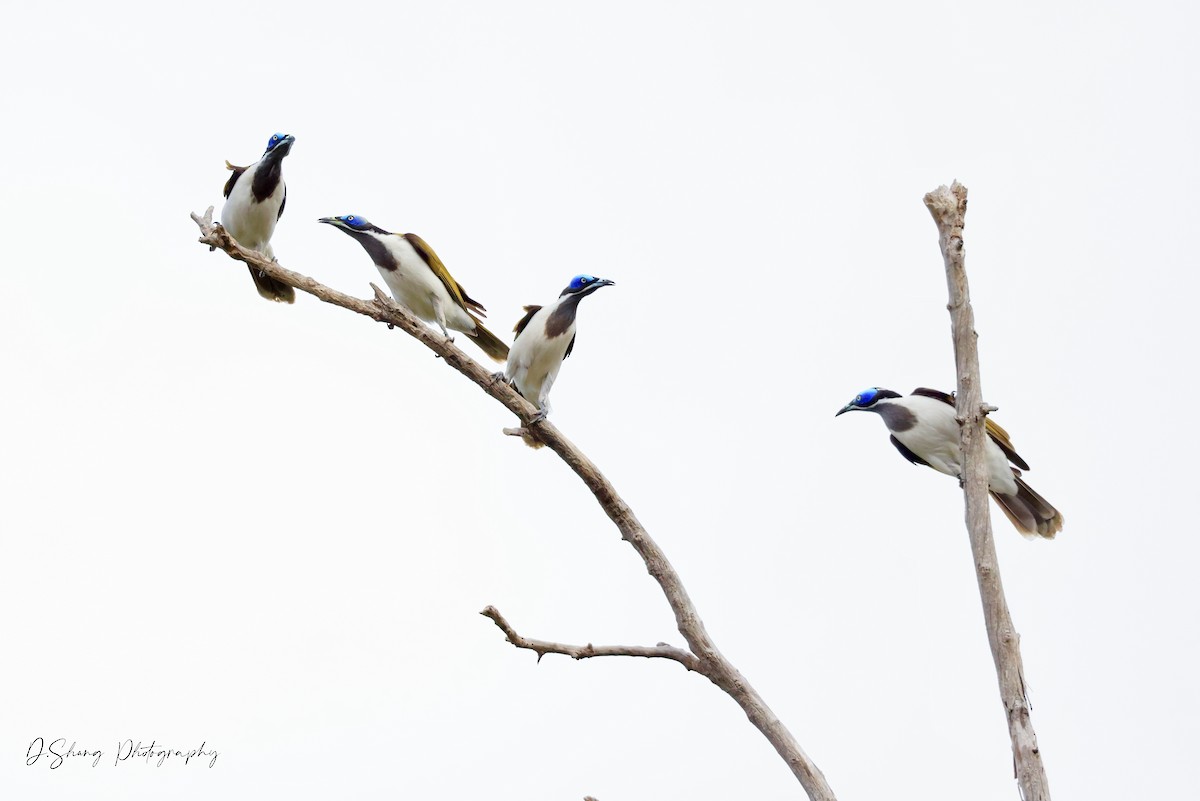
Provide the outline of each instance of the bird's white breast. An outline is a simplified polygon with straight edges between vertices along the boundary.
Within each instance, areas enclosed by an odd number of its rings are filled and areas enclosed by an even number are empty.
[[[453,298],[443,283],[407,239],[399,235],[378,236],[398,264],[394,271],[376,265],[394,298],[425,322],[435,322],[434,298],[438,299],[442,306],[448,328],[467,333],[475,332],[475,321]]]
[[[566,351],[577,329],[573,320],[562,335],[550,339],[545,335],[546,322],[558,305],[557,301],[536,312],[511,347],[505,374],[516,383],[518,391],[527,399],[536,404],[540,398],[547,394],[564,360]]]
[[[916,425],[905,431],[891,431],[898,441],[936,470],[955,477],[961,477],[962,463],[960,444],[960,431],[954,407],[936,399],[917,395],[886,401],[906,408],[917,417]],[[990,437],[985,437],[985,452],[988,464],[990,487],[1006,494],[1014,494],[1017,489],[1007,457]]]
[[[221,222],[233,237],[244,247],[271,255],[269,249],[269,243],[275,229],[286,187],[281,179],[274,192],[261,203],[256,202],[252,190],[253,179],[260,163],[256,162],[242,173],[235,183],[222,209]]]

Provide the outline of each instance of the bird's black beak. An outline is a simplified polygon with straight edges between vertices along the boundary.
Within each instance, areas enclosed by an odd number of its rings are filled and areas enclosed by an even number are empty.
[[[853,402],[845,406],[835,414],[835,417],[840,415],[849,411],[853,411],[855,408]]]
[[[318,219],[318,222],[326,224],[337,225],[337,220],[333,217],[324,217]]]
[[[607,279],[598,279],[597,286],[609,286],[616,285],[614,281]]]

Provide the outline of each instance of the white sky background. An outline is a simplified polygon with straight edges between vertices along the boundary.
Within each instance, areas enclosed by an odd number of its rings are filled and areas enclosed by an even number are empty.
[[[283,264],[361,297],[378,275],[361,248],[316,218],[357,212],[388,229],[421,233],[506,333],[526,303],[547,303],[579,271],[618,282],[582,305],[578,343],[554,390],[555,422],[603,468],[673,560],[714,637],[820,766],[840,798],[1016,799],[1017,791],[955,481],[904,462],[874,416],[832,417],[861,388],[954,387],[944,272],[923,193],[957,177],[971,189],[966,244],[987,398],[1033,468],[1028,481],[1064,512],[1067,527],[1055,542],[1026,542],[996,513],[996,539],[1051,785],[1057,798],[1179,798],[1193,792],[1198,732],[1194,427],[1198,99],[1197,13],[1193,4],[637,4],[397,4],[7,7],[1,35],[4,266],[0,313],[0,523],[2,527],[0,785],[18,799],[467,798],[524,799],[799,798],[793,776],[729,697],[670,662],[533,658],[476,613],[495,603],[524,635],[580,643],[683,644],[658,588],[577,479],[552,455],[499,435],[512,417],[406,336],[301,295],[293,308],[259,300],[244,267],[198,245],[189,212],[220,204],[225,160],[250,164],[277,129],[298,136],[284,169],[290,196],[273,244]],[[122,738],[220,750],[215,768],[110,763]],[[106,751],[102,764],[23,765],[35,736]]]

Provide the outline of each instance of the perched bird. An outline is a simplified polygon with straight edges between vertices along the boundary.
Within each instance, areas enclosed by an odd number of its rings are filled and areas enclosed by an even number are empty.
[[[511,382],[523,397],[536,405],[539,410],[533,421],[545,419],[551,409],[548,400],[549,393],[564,359],[571,354],[575,340],[577,307],[582,299],[602,287],[613,285],[613,281],[577,274],[554,302],[547,306],[524,306],[525,316],[515,325],[516,338],[509,353],[504,378]]]
[[[916,388],[907,398],[887,389],[873,388],[861,392],[834,416],[851,411],[870,411],[880,415],[891,434],[891,441],[904,457],[913,463],[924,465],[962,480],[962,464],[958,423],[956,417],[954,396],[927,388]],[[986,421],[987,438],[985,445],[990,494],[1019,532],[1028,537],[1039,535],[1050,540],[1063,527],[1063,516],[1021,479],[1021,470],[1030,470],[1029,466],[1015,451],[1007,433],[989,417]]]
[[[509,352],[508,346],[482,325],[479,318],[486,316],[486,308],[469,297],[463,287],[451,275],[431,247],[415,234],[394,234],[374,225],[358,214],[321,218],[319,222],[335,226],[359,242],[371,257],[396,301],[404,306],[424,321],[436,323],[444,335],[453,341],[448,329],[466,333],[492,360],[505,361]]]
[[[291,135],[276,133],[269,139],[265,152],[259,161],[247,167],[237,167],[225,162],[232,173],[224,188],[225,203],[221,213],[221,222],[226,229],[243,247],[258,251],[271,260],[275,259],[270,243],[277,222],[283,212],[286,199],[286,187],[282,178],[282,160],[290,151],[295,140]],[[293,304],[295,298],[294,289],[250,266],[249,270],[260,295],[269,300]]]

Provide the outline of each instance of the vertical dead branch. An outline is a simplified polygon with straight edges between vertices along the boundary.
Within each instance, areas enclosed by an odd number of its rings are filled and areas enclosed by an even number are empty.
[[[1006,712],[1014,759],[1014,767],[1022,798],[1026,801],[1050,801],[1048,784],[1030,715],[1017,634],[1013,625],[1003,591],[990,522],[987,467],[985,457],[985,416],[991,407],[985,407],[982,397],[977,341],[965,267],[964,243],[962,238],[967,202],[967,189],[956,181],[949,189],[943,185],[923,198],[936,223],[947,276],[957,376],[956,412],[960,424],[966,516],[989,641],[997,672],[1001,699]]]
[[[662,590],[675,615],[677,627],[689,646],[690,655],[663,644],[653,647],[615,646],[572,646],[521,637],[491,606],[483,612],[505,632],[515,646],[543,653],[561,653],[577,659],[608,655],[669,658],[704,676],[732,697],[785,761],[812,801],[837,801],[822,774],[781,721],[735,667],[717,650],[673,566],[608,480],[584,454],[547,421],[534,424],[537,438],[553,451],[580,477],[627,542],[634,548]],[[338,292],[239,245],[222,227],[213,223],[211,206],[203,217],[191,214],[201,232],[200,242],[314,297],[401,329],[441,357],[445,364],[465,376],[516,416],[527,429],[536,410],[506,382],[500,381],[438,333],[427,327],[376,287],[374,301],[366,301]]]

